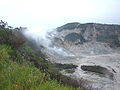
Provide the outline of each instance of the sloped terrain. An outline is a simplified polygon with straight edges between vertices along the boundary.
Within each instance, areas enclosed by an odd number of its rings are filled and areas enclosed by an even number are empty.
[[[45,56],[29,46],[28,42],[30,41],[25,37],[24,36],[20,28],[16,29],[12,29],[8,27],[7,27],[5,23],[1,21],[0,24],[0,90],[72,90],[76,89],[81,90],[79,83],[71,78],[63,75],[59,73],[57,68],[54,68],[58,66],[57,65],[47,61],[45,58]],[[64,66],[60,68],[71,68],[71,66],[68,66],[66,67],[63,65]],[[73,66],[77,67],[74,65],[72,65],[73,68]]]
[[[51,62],[52,61],[58,63],[71,64],[78,65],[77,69],[72,73],[68,73],[64,70],[61,71],[63,74],[80,79],[81,78],[87,79],[90,83],[90,85],[93,85],[96,89],[96,87],[101,90],[119,90],[120,86],[120,77],[119,79],[120,73],[120,54],[119,50],[120,46],[120,25],[113,25],[103,24],[93,23],[81,24],[76,22],[74,23],[69,23],[57,28],[53,31],[49,32],[49,34],[54,36],[55,37],[51,38],[52,46],[60,48],[65,51],[69,55],[63,56],[65,55],[57,57],[56,54],[51,55],[50,52],[48,56]],[[105,69],[103,71],[99,71],[103,69]],[[84,66],[84,70],[83,68],[82,66]]]

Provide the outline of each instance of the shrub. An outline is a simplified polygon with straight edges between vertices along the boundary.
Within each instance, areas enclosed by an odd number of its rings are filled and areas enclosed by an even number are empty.
[[[9,53],[13,51],[12,50],[10,46],[4,45],[0,45],[0,60],[9,60],[10,58],[10,57]]]
[[[57,81],[48,79],[45,78],[50,78],[44,74],[46,73],[41,73],[35,66],[25,63],[28,65],[20,65],[12,61],[5,60],[7,61],[2,60],[1,62],[0,60],[0,90],[73,90],[73,88],[66,86],[60,85]]]
[[[28,61],[27,61],[21,60],[22,58],[17,54],[21,54],[17,52],[16,55],[19,56],[15,58],[20,59],[23,63],[16,62],[13,60],[12,59],[14,58],[10,58],[15,55],[15,50],[13,50],[10,46],[6,45],[1,45],[0,48],[1,49],[0,53],[2,57],[1,59],[0,57],[0,90],[73,90],[73,88],[66,86],[64,86],[60,84],[55,80],[51,80],[49,76],[44,73],[40,72],[41,71],[37,68],[36,68],[34,64]]]
[[[37,90],[72,90],[74,89],[70,87],[66,87],[57,83],[57,81],[48,81],[44,83],[39,87],[39,89]]]
[[[69,23],[57,28],[57,31],[60,32],[64,30],[71,30],[77,28],[77,26],[80,24],[77,22],[72,22],[74,23]]]
[[[44,80],[43,81],[44,77],[45,74],[40,72],[37,68],[30,66],[18,65],[17,63],[10,61],[2,61],[0,62],[0,66],[2,69],[0,71],[0,76],[1,74],[0,79],[0,90],[5,90],[3,89],[12,90],[28,90],[32,87],[36,87],[42,84]]]
[[[5,44],[10,45],[15,48],[18,48],[25,43],[25,39],[23,35],[18,31],[17,30],[13,30],[6,28],[1,28],[0,26],[0,44]]]

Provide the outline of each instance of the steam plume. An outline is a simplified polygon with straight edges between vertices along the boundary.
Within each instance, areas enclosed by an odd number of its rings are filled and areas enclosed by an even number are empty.
[[[38,46],[42,46],[41,45],[45,47],[45,48],[51,52],[61,56],[70,56],[73,55],[67,52],[62,48],[58,47],[54,45],[52,45],[54,44],[50,41],[54,38],[55,32],[51,34],[48,33],[54,30],[52,29],[50,30],[44,27],[36,27],[34,28],[29,29],[31,30],[26,30],[24,33],[25,36],[29,39],[31,39],[35,41]]]

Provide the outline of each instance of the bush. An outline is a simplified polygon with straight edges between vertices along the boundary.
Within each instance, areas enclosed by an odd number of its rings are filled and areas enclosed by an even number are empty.
[[[0,60],[9,60],[10,58],[10,54],[9,56],[10,52],[12,52],[12,50],[10,46],[4,45],[0,45]]]
[[[16,64],[18,63],[16,63],[9,61],[1,61],[0,63],[0,67],[2,68],[0,72],[0,90],[5,90],[3,89],[12,90],[17,90],[15,89],[20,90],[28,90],[32,87],[36,87],[42,84],[44,80],[43,81],[44,77],[44,73],[41,73],[38,69],[34,67],[27,66],[21,65],[23,66]]]
[[[40,72],[40,70],[34,66],[34,64],[28,61],[26,61],[20,59],[23,59],[17,54],[21,54],[19,53],[17,53],[15,54],[20,57],[15,57],[18,59],[19,59],[24,62],[23,63],[15,62],[12,57],[14,56],[15,51],[9,46],[5,45],[1,45],[0,48],[0,55],[1,53],[0,62],[0,90],[73,90],[73,88],[66,86],[64,86],[60,84],[55,80],[51,80],[49,76],[44,73]]]
[[[23,35],[18,31],[17,30],[13,30],[6,28],[1,28],[0,26],[0,44],[5,44],[10,45],[14,48],[18,48],[25,43],[25,39]]]
[[[74,89],[70,87],[66,87],[57,83],[57,81],[48,81],[44,83],[37,89],[40,90],[74,90]]]
[[[20,65],[12,61],[5,60],[7,61],[2,60],[1,62],[0,60],[0,90],[73,90],[73,88],[61,85],[58,83],[56,82],[58,81],[47,79],[46,81],[46,78],[50,78],[46,76],[45,73],[42,73],[38,70],[40,69],[38,69],[32,65],[28,64],[29,65]]]
[[[9,42],[10,38],[12,35],[12,30],[3,28],[0,27],[0,44],[5,44]]]
[[[67,35],[66,35],[64,39],[65,41],[70,42],[74,42],[76,45],[79,44],[84,44],[82,43],[86,41],[85,40],[81,34],[75,33],[71,33]],[[77,43],[75,43],[75,42],[76,42]]]
[[[72,22],[74,23],[69,23],[57,28],[57,31],[60,32],[64,30],[71,30],[77,28],[77,26],[80,24],[77,22]]]

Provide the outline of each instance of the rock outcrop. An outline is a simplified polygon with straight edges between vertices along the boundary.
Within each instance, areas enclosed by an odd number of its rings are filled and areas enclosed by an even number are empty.
[[[95,66],[88,65],[90,66],[86,65],[82,65],[81,68],[81,69],[85,71],[94,72],[98,74],[103,75],[103,76],[111,79],[112,81],[114,77],[114,76],[112,72],[106,68],[104,67],[93,65]]]
[[[54,35],[54,44],[61,47],[61,46],[74,53],[76,52],[78,53],[95,54],[104,54],[108,53],[113,52],[113,49],[119,47],[120,47],[120,25],[113,25],[105,24],[91,23],[81,24],[77,22],[73,22],[75,23],[69,23],[57,28],[56,30],[51,33],[55,32]]]

